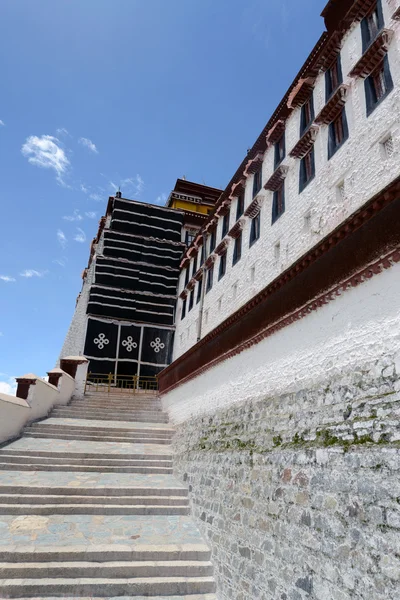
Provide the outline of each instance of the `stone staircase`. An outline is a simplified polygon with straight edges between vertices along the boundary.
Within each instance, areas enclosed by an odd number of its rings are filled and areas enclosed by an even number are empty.
[[[0,598],[78,598],[154,600],[216,600],[213,573],[209,549],[189,516],[188,491],[172,475],[172,451],[170,447],[173,431],[157,397],[146,395],[133,396],[92,394],[65,407],[55,408],[49,418],[26,427],[23,437],[0,449]]]

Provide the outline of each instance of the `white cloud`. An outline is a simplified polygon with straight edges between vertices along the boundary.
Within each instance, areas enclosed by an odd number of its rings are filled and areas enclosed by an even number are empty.
[[[134,177],[122,179],[118,185],[112,181],[109,182],[110,188],[112,191],[114,194],[119,187],[123,197],[134,196],[139,196],[143,191],[145,186],[144,181],[141,176],[138,174]]]
[[[0,373],[0,393],[2,393],[14,396],[16,395],[17,383],[16,384],[15,378],[3,373]]]
[[[89,197],[94,200],[98,202],[99,202],[103,201],[103,197],[99,194],[95,193],[91,193]]]
[[[83,243],[86,241],[86,236],[85,232],[80,228],[77,228],[77,232],[75,236],[74,235],[74,240],[78,242]]]
[[[71,136],[66,128],[58,128],[57,130],[56,128],[56,133],[60,135],[62,135]]]
[[[5,126],[4,120],[3,122],[0,118],[0,126]]]
[[[75,209],[73,213],[73,215],[67,216],[63,216],[63,219],[71,222],[76,221],[82,221],[83,219],[82,215],[80,214],[79,209]]]
[[[42,277],[47,274],[48,271],[39,271],[32,269],[27,269],[20,273],[21,278],[22,277],[27,278],[38,277]]]
[[[165,203],[167,199],[167,194],[163,193],[162,192],[156,199],[155,203],[159,205],[165,205]]]
[[[57,138],[47,135],[42,135],[41,137],[35,136],[29,136],[21,149],[22,154],[27,157],[29,162],[34,165],[44,168],[49,168],[54,170],[57,174],[57,179],[60,183],[65,185],[61,176],[66,173],[70,163],[64,151],[59,144],[61,143]]]
[[[63,231],[59,229],[57,232],[57,238],[62,248],[65,248],[67,244],[67,239]]]
[[[3,335],[3,332],[0,331],[0,337],[3,337],[4,333]]]
[[[64,257],[60,259],[54,259],[52,262],[55,264],[57,264],[62,267],[65,267],[67,263],[67,258]]]
[[[93,211],[87,211],[89,212],[85,212],[85,216],[91,219],[95,219],[97,217],[97,213]]]
[[[89,191],[89,190],[84,184],[80,184],[80,190],[84,193],[88,193]]]
[[[87,138],[81,137],[78,141],[80,144],[88,148],[91,152],[96,153],[98,153],[97,147],[96,146],[91,140]]]
[[[1,280],[8,283],[11,282],[15,282],[16,280],[16,279],[10,276],[4,275],[0,275],[0,280]]]

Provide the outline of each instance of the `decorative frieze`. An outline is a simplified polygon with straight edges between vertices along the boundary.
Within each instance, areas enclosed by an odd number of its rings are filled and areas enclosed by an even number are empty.
[[[300,78],[298,82],[289,95],[287,102],[287,106],[289,109],[299,107],[303,105],[309,98],[313,90],[315,82],[316,77],[306,77],[304,78]]]
[[[388,51],[390,43],[394,34],[393,30],[383,29],[382,30],[368,48],[349,74],[352,77],[360,77],[364,79],[368,77],[381,63]]]
[[[289,167],[284,165],[280,165],[269,179],[264,186],[264,189],[272,191],[276,191],[281,187],[282,183],[286,177],[287,173],[288,173]]]
[[[341,30],[333,33],[333,34],[329,39],[323,52],[321,56],[317,62],[317,67],[322,70],[325,71],[333,64],[341,50],[343,34]]]
[[[199,268],[197,272],[195,273],[194,278],[197,281],[201,281],[201,280],[203,276],[203,268]]]
[[[228,233],[228,234],[231,238],[236,239],[240,234],[244,227],[245,222],[245,218],[240,218],[236,223],[231,229]]]
[[[260,195],[257,195],[253,200],[244,213],[244,216],[248,217],[252,219],[256,217],[259,213],[262,205],[264,201],[264,196]]]
[[[205,262],[205,267],[206,269],[210,269],[213,265],[215,262],[217,257],[214,253],[210,255]]]
[[[182,260],[180,264],[180,268],[183,269],[189,265],[190,264],[190,260],[186,255]]]
[[[310,151],[316,139],[319,128],[317,125],[311,125],[304,135],[302,137],[295,146],[290,153],[290,157],[301,159]]]
[[[315,123],[319,125],[324,124],[328,125],[338,117],[342,109],[346,102],[348,94],[349,86],[342,83],[331,97],[315,119]]]
[[[195,288],[196,283],[196,279],[193,277],[189,282],[186,287],[188,291],[190,291]]]
[[[216,254],[220,256],[226,253],[229,243],[230,239],[229,237],[225,237],[216,248],[215,251]]]
[[[233,184],[231,190],[231,196],[234,198],[238,197],[245,191],[246,180],[243,178],[238,181],[238,182]]]
[[[261,166],[263,161],[263,153],[258,153],[253,159],[249,160],[247,164],[244,173],[245,177],[246,176],[253,174],[257,172]]]
[[[182,291],[179,296],[180,299],[184,300],[186,299],[188,294],[186,289]]]
[[[269,145],[273,145],[274,144],[280,139],[284,132],[285,128],[285,121],[281,119],[279,119],[271,128],[268,132],[266,138],[266,140]]]

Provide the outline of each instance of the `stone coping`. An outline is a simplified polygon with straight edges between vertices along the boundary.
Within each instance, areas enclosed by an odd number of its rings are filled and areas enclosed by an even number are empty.
[[[30,409],[30,407],[26,400],[13,396],[4,393],[0,393],[0,400],[4,402],[21,406],[21,407]]]

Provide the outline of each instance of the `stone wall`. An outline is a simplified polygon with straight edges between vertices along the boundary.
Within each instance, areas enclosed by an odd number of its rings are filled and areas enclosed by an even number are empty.
[[[309,600],[398,600],[400,592],[400,361],[391,355],[368,363],[362,363],[340,377],[335,376],[321,385],[278,396],[268,395],[256,401],[251,400],[190,419],[179,425],[175,439],[175,471],[189,486],[193,513],[211,546],[218,584],[219,600]]]

